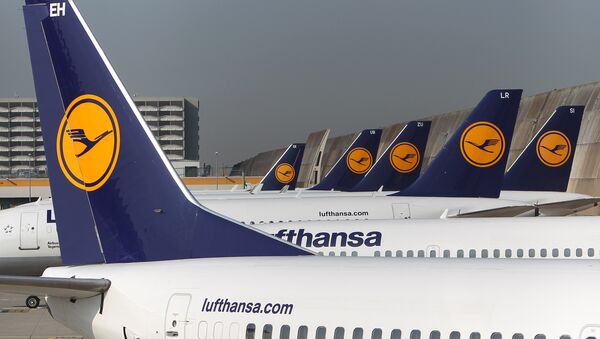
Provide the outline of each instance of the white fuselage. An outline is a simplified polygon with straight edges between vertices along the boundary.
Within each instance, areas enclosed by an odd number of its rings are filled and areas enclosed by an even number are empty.
[[[306,199],[301,198],[217,199],[198,200],[202,205],[216,212],[247,224],[273,223],[295,221],[342,220],[421,219],[439,218],[445,215],[450,216],[466,215],[483,211],[499,211],[500,215],[490,214],[494,216],[515,216],[533,209],[534,207],[523,202],[483,198],[410,197],[374,196],[339,196],[331,197],[323,196]]]
[[[600,259],[600,217],[574,217],[570,218],[550,217],[546,218],[492,218],[385,220],[325,221],[310,221],[258,224],[253,226],[261,230],[323,255],[350,256],[427,257],[549,258]],[[61,265],[59,243],[51,200],[46,200],[0,211],[0,220],[4,226],[0,231],[0,274],[15,275],[40,275],[45,268]],[[28,219],[37,220],[37,224],[23,225]]]
[[[366,258],[292,257],[194,259],[146,263],[97,265],[48,269],[43,276],[52,277],[103,278],[112,283],[101,304],[101,296],[71,302],[67,298],[49,297],[47,302],[55,319],[87,337],[98,339],[123,338],[124,330],[129,336],[148,339],[181,338],[352,338],[354,333],[362,331],[364,337],[389,338],[401,331],[402,337],[415,338],[418,330],[422,338],[448,338],[453,331],[459,332],[462,339],[478,332],[482,338],[489,338],[495,332],[507,339],[518,333],[529,339],[539,334],[554,339],[567,334],[571,338],[587,338],[600,320],[600,263],[593,261],[550,261],[456,260],[403,260]]]
[[[596,206],[599,199],[588,195],[576,193],[544,191],[501,191],[499,199],[530,205],[538,207],[540,215],[551,216],[558,216],[571,214]],[[228,192],[224,191],[220,194],[214,192],[207,194],[201,191],[194,191],[193,193],[197,200],[205,204],[210,204],[209,200],[236,199],[254,199],[307,198],[360,197],[366,198],[373,197],[386,197],[394,192],[356,192],[322,191],[298,190],[281,193],[277,192],[265,192],[251,193],[247,191]],[[432,198],[435,199],[445,199],[443,198]]]

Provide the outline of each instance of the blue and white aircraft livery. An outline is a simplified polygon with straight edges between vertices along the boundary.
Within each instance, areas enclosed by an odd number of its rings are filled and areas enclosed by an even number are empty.
[[[373,338],[406,336],[455,337],[593,337],[597,330],[600,264],[592,261],[528,261],[396,260],[368,258],[319,257],[277,238],[217,215],[197,204],[176,175],[72,1],[28,0],[23,9],[38,101],[63,259],[72,266],[47,269],[42,277],[0,277],[0,291],[45,296],[53,318],[88,338],[103,339],[128,338],[203,338],[207,336],[254,339],[258,330],[266,337],[292,338],[362,337],[365,333]]]
[[[557,216],[575,213],[596,206],[600,199],[588,195],[566,192],[576,148],[578,135],[585,106],[559,106],[541,128],[505,174],[501,184],[500,199],[514,201],[535,206],[535,214],[540,215],[550,215]],[[394,141],[372,169],[361,182],[368,182],[367,188],[387,187],[391,180],[405,180],[406,176],[399,173],[377,171],[378,165],[383,164],[389,168],[386,154],[394,144],[401,144]],[[299,194],[278,194],[277,198],[286,197],[290,198],[297,197],[307,198],[317,196],[321,197],[358,196],[382,196],[388,194],[383,192],[325,192],[312,191]],[[461,193],[462,196],[479,196],[481,191],[466,191]],[[211,206],[206,196],[199,195],[198,199]],[[411,139],[418,146],[418,134]],[[393,173],[389,180],[385,181],[386,173]],[[404,131],[399,135],[397,140],[405,138]],[[247,195],[239,195],[231,198],[247,198]],[[369,218],[378,219],[374,213],[370,213]],[[426,191],[418,191],[413,194],[427,194]],[[442,167],[442,172],[447,173],[447,167]],[[353,191],[364,191],[357,186]],[[211,198],[223,198],[222,194]],[[264,195],[261,197],[273,197],[273,195]],[[499,216],[493,212],[489,216]],[[459,184],[459,180],[450,181]],[[449,150],[441,150],[446,154]],[[412,177],[411,182],[418,178]],[[405,130],[411,127],[410,123]],[[451,145],[445,147],[450,149]]]
[[[595,259],[600,258],[600,238],[599,217],[579,217],[566,221],[559,217],[542,218],[483,218],[451,219],[308,221],[260,224],[255,227],[276,237],[320,254],[342,256],[421,257],[443,257],[456,258],[465,257],[488,258],[534,258]],[[0,230],[0,274],[17,275],[40,275],[47,267],[61,266],[60,246],[50,199],[0,211],[0,218],[4,226]]]

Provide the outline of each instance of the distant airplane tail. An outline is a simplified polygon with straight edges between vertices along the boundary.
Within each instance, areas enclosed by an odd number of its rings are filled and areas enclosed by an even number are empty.
[[[301,143],[294,143],[289,146],[274,164],[261,181],[262,186],[261,191],[281,191],[286,185],[290,191],[295,189],[305,147],[305,144]]]
[[[429,121],[412,121],[407,124],[398,135],[390,144],[372,168],[358,184],[351,191],[378,191],[381,187],[383,191],[399,191],[411,185],[418,177],[420,173],[424,153],[426,148],[431,122]]]
[[[484,197],[497,198],[499,195],[517,114],[522,93],[522,90],[512,89],[501,89],[489,91],[463,123],[447,142],[429,166],[413,184],[404,190],[393,195],[402,196],[434,196],[457,197]]]
[[[528,191],[566,191],[568,184],[583,114],[585,106],[559,106],[517,158],[504,176],[503,190]]]
[[[371,168],[375,162],[382,131],[381,129],[369,129],[363,131],[358,135],[336,163],[319,184],[317,184],[308,190],[327,190],[348,191],[358,183]]]
[[[59,0],[45,1],[28,0],[23,8],[36,93],[39,105],[45,151],[61,247],[62,259],[65,264],[77,264],[129,262],[224,256],[303,255],[307,252],[264,233],[215,214],[199,205],[183,184],[163,152],[74,4],[70,1]]]

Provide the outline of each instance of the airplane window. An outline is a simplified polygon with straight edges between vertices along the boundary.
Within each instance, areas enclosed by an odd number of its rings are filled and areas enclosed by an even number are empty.
[[[288,325],[283,325],[280,330],[279,339],[289,339],[290,337],[290,326]]]
[[[460,339],[460,332],[456,331],[452,331],[450,334],[449,339]]]
[[[578,257],[582,257],[583,253],[583,250],[581,248],[577,248],[576,251],[576,256]]]
[[[567,335],[563,335],[559,337],[561,338],[559,339],[571,339],[571,336]]]
[[[234,322],[230,324],[229,333],[229,339],[237,339],[239,334],[239,324],[235,322]]]
[[[346,256],[346,252],[345,251],[341,251],[340,254],[340,256]]]
[[[206,321],[200,321],[198,325],[198,339],[205,339],[207,335],[207,333],[208,325]]]
[[[494,258],[499,258],[500,256],[500,250],[498,249],[494,249],[493,254]]]
[[[262,339],[272,339],[272,335],[273,329],[272,325],[268,324],[266,325],[264,325],[263,328]]]
[[[213,339],[220,339],[222,338],[223,330],[223,323],[221,322],[217,322],[214,324],[213,331]]]
[[[379,328],[374,328],[372,332],[371,339],[382,339],[382,330]]]
[[[469,258],[476,258],[476,250],[474,249],[470,249],[469,252]]]
[[[375,257],[380,257],[381,255],[380,251],[375,251],[374,254]]]
[[[492,332],[491,339],[502,339],[502,337],[501,333],[497,332],[494,332],[493,334]]]
[[[557,257],[559,256],[559,250],[557,248],[553,248],[555,249],[552,249],[552,257],[556,258]]]
[[[308,335],[308,330],[307,326],[301,326],[298,328],[298,332],[297,339],[307,339]]]
[[[256,330],[255,324],[251,323],[247,325],[245,338],[248,339],[254,339],[255,335],[255,328]]]
[[[334,332],[334,339],[344,339],[344,328],[342,327],[337,327]]]
[[[316,330],[315,339],[325,339],[326,337],[326,327],[322,326],[318,326]]]
[[[250,221],[250,225],[254,225],[255,224],[254,221]]]
[[[481,257],[484,258],[488,258],[488,251],[487,249],[483,249],[481,252]]]
[[[356,251],[352,251],[351,256],[355,256],[354,257],[358,256],[358,252]]]
[[[436,330],[435,330],[430,333],[429,339],[440,339],[440,332]]]
[[[568,258],[569,257],[571,256],[571,250],[569,248],[565,248],[564,251],[564,256]]]
[[[523,249],[518,249],[517,252],[517,257],[521,258],[524,256],[524,252]]]
[[[593,257],[594,255],[594,250],[593,248],[589,248],[588,251],[588,257]]]
[[[437,256],[437,254],[435,250],[430,250],[429,256],[432,258],[438,257]]]
[[[478,332],[472,332],[470,335],[469,339],[481,339],[481,334]]]
[[[334,251],[330,251],[329,254],[329,256],[335,256],[335,252]]]
[[[399,251],[396,251],[396,256],[399,257],[403,257],[403,252],[401,250],[397,250]]]
[[[390,339],[401,339],[401,330],[397,329],[393,329],[395,330],[392,330],[391,334]]]
[[[542,334],[538,334],[533,338],[536,339],[546,339],[546,336]]]
[[[421,335],[421,332],[418,330],[415,330],[411,331],[410,335],[410,339],[420,339]]]
[[[457,257],[460,258],[464,258],[464,252],[461,248],[461,250],[458,250],[457,253]]]
[[[390,250],[386,250],[385,252],[385,256],[387,257],[391,257],[392,255],[392,251]]]
[[[523,334],[519,333],[515,333],[512,337],[512,339],[524,339],[524,338]]]
[[[505,257],[507,258],[511,258],[512,256],[512,250],[510,249],[506,249],[505,252]]]
[[[444,250],[443,253],[443,257],[446,258],[450,258],[450,251],[448,250]]]
[[[361,328],[355,328],[353,331],[352,339],[363,339],[363,329]]]
[[[540,256],[544,258],[547,257],[547,249],[541,249],[540,252]]]
[[[321,251],[317,253],[317,255],[322,256],[325,254]]]
[[[418,253],[418,257],[425,257],[425,253],[424,250],[419,250]]]
[[[529,249],[528,253],[529,251],[528,255],[530,258],[534,258],[535,256],[535,249]]]
[[[408,250],[407,253],[407,257],[414,257],[414,251],[412,250]]]

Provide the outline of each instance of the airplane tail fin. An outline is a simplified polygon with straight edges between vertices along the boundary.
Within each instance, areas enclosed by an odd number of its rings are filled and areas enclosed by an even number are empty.
[[[28,0],[23,9],[36,93],[38,99],[45,151],[64,264],[111,263],[228,256],[285,255],[304,255],[306,251],[218,215],[200,206],[183,184],[158,144],[75,5],[72,1],[58,0],[47,1]]]
[[[441,150],[429,166],[413,184],[404,190],[393,195],[402,196],[434,196],[457,197],[486,197],[495,198],[499,196],[503,176],[519,106],[522,90],[511,89],[489,91]]]
[[[382,129],[368,129],[361,132],[354,140],[338,161],[334,165],[320,183],[308,190],[334,190],[345,191],[349,190],[357,184],[371,168],[375,161],[381,136]]]
[[[281,191],[286,185],[288,190],[293,190],[295,189],[304,151],[305,145],[304,143],[294,143],[289,146],[278,160],[274,164],[262,180],[262,191]]]
[[[398,135],[390,144],[372,168],[358,184],[351,191],[376,191],[381,188],[384,191],[399,191],[411,185],[419,176],[422,163],[422,157],[425,151],[431,124],[431,121],[412,121],[407,124]]]
[[[583,114],[585,106],[559,106],[518,157],[506,173],[504,177],[503,190],[528,191],[566,191],[568,184]]]

